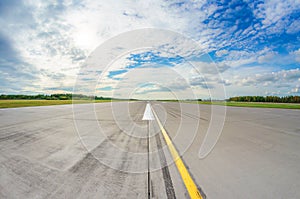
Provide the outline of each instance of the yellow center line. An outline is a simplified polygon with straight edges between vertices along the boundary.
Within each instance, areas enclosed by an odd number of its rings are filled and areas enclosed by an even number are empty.
[[[192,178],[184,164],[178,153],[173,144],[171,140],[160,121],[154,110],[152,109],[153,112],[157,122],[160,128],[164,138],[168,146],[174,161],[180,174],[182,179],[189,194],[191,199],[203,199],[203,198],[195,183]]]

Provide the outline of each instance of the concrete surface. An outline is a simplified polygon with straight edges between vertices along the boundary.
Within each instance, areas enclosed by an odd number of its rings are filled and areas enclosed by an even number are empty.
[[[142,121],[146,102],[114,102],[114,103],[66,105],[5,109],[0,109],[0,198],[148,198],[148,194],[154,198],[188,198],[187,192],[169,153],[156,121]],[[204,159],[198,158],[199,149],[211,120],[211,106],[205,105],[151,102],[153,108],[159,117],[198,186],[202,189],[208,198],[300,198],[300,153],[300,110],[270,109],[227,107],[227,113],[222,134],[213,151]]]

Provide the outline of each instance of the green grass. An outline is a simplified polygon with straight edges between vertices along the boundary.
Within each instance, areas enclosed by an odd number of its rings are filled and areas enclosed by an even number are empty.
[[[0,108],[9,108],[24,107],[35,106],[39,106],[58,105],[69,104],[76,103],[74,104],[89,103],[94,103],[111,102],[111,100],[98,100],[94,101],[90,100],[73,100],[75,101],[69,100],[0,100]]]
[[[59,105],[77,103],[75,104],[90,103],[96,103],[111,102],[112,100],[96,100],[97,101],[89,100],[73,100],[75,101],[69,100],[0,100],[0,108],[12,108],[21,107],[38,106]],[[300,104],[282,103],[272,103],[250,102],[219,102],[201,101],[199,102],[189,102],[192,103],[206,104],[223,105],[230,106],[243,107],[247,107],[266,108],[273,108],[294,109],[300,109]],[[114,100],[112,101],[120,101],[118,100]]]
[[[265,108],[274,108],[291,109],[300,109],[300,104],[284,103],[277,103],[259,102],[214,102],[206,101],[197,102],[200,104],[207,104],[222,105],[240,107],[248,107]]]

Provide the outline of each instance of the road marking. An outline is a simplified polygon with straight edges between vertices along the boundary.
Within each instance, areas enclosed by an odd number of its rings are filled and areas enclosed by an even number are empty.
[[[148,158],[147,156],[148,160],[147,162],[148,164],[148,176],[147,174],[148,178],[147,176],[148,182],[148,199],[152,198],[151,197],[151,181],[150,166],[150,120],[148,120],[147,123],[148,129],[147,127],[148,131],[147,136],[148,136],[147,141],[147,146]]]
[[[170,151],[174,161],[180,174],[183,181],[191,199],[203,199],[203,198],[195,183],[192,178],[184,164],[178,153],[173,144],[171,140],[160,121],[154,110],[152,108],[153,113],[160,128],[164,138],[168,146],[169,150]],[[150,109],[151,107],[149,103]]]
[[[148,160],[148,173],[147,177],[148,185],[148,199],[152,198],[151,197],[151,185],[150,162],[150,120],[154,120],[154,118],[150,104],[151,103],[147,103],[142,120],[147,120],[147,128],[148,133],[147,144]]]
[[[144,113],[142,120],[154,120],[154,118],[150,104],[151,103],[147,103]]]

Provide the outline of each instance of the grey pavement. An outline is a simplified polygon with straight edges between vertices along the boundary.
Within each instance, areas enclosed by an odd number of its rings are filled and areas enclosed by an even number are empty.
[[[114,102],[112,103],[86,104],[0,109],[0,198],[148,198],[149,193],[152,198],[189,198],[182,180],[172,159],[156,121],[142,121],[146,102]],[[300,198],[300,153],[300,110],[294,110],[227,107],[226,117],[221,136],[210,154],[204,158],[199,158],[199,150],[213,117],[218,117],[217,112],[212,112],[211,106],[184,103],[164,102],[158,102],[152,101],[152,106],[180,154],[195,182],[208,198]],[[222,107],[215,106],[216,110]]]

